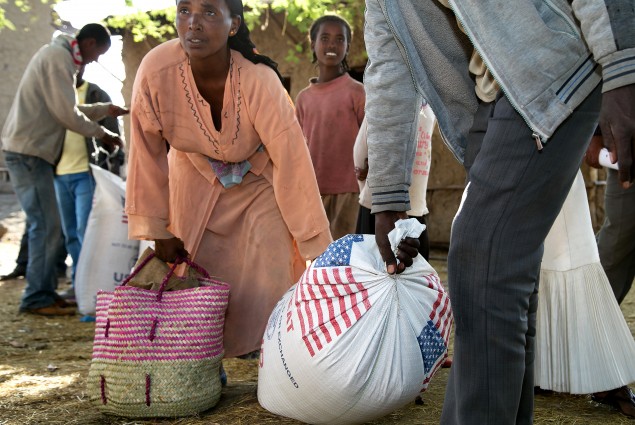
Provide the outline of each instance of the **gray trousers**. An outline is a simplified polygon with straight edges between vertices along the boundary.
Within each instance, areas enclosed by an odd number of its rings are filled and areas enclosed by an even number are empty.
[[[635,278],[635,185],[625,190],[620,186],[617,171],[613,170],[608,170],[607,186],[605,196],[605,221],[597,236],[601,263],[606,273],[618,302],[622,302],[629,291]]]
[[[530,129],[504,96],[489,104],[482,104],[477,113],[468,145],[466,162],[469,183],[462,206],[453,223],[448,261],[449,292],[455,320],[454,360],[450,373],[441,420],[441,424],[531,424],[533,420],[533,370],[538,281],[544,241],[568,194],[598,120],[600,103],[599,87],[572,114],[558,129],[542,151],[538,151]]]

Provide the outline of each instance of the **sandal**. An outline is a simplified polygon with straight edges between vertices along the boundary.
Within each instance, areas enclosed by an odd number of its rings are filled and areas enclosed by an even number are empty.
[[[635,418],[635,396],[632,391],[628,386],[624,386],[606,392],[594,393],[591,397],[593,401],[611,406],[619,411],[623,414],[629,417]]]

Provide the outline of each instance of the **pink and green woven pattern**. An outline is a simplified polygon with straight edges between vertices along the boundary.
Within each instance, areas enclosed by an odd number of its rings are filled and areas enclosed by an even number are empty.
[[[207,286],[164,293],[162,301],[158,302],[156,292],[134,287],[120,286],[115,289],[114,293],[98,292],[97,311],[107,309],[107,314],[97,318],[93,354],[93,359],[100,359],[126,361],[161,361],[198,360],[223,355],[222,335],[228,290],[226,286]]]
[[[103,412],[129,417],[172,417],[190,415],[209,409],[217,403],[221,392],[219,370],[223,354],[223,325],[229,294],[229,285],[211,279],[203,269],[203,277],[199,277],[200,287],[169,292],[157,291],[121,285],[112,292],[100,291],[97,296],[97,316],[92,361],[89,375],[88,388],[91,401]],[[143,262],[130,277],[143,267]],[[163,282],[170,278],[174,267]]]

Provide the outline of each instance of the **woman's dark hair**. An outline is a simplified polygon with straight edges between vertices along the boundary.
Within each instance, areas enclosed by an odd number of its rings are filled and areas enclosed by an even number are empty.
[[[282,82],[283,80],[282,76],[279,72],[277,63],[267,56],[257,53],[256,48],[250,37],[250,33],[245,23],[242,0],[225,0],[232,15],[241,17],[241,23],[235,35],[229,38],[228,44],[231,49],[238,51],[247,59],[256,64],[262,63],[268,66],[274,70]]]
[[[101,24],[95,23],[89,23],[80,29],[76,36],[78,42],[84,39],[94,39],[98,46],[111,45],[111,34],[109,30]]]
[[[313,43],[316,41],[321,25],[326,22],[331,22],[343,25],[345,27],[347,40],[348,44],[350,44],[352,37],[352,32],[351,27],[347,20],[338,15],[331,14],[325,15],[315,20],[312,24],[310,28],[309,33],[310,42]],[[346,59],[346,56],[342,61],[342,66],[345,72],[350,70],[350,69]],[[312,63],[317,63],[317,58],[314,51],[312,52],[313,58]]]

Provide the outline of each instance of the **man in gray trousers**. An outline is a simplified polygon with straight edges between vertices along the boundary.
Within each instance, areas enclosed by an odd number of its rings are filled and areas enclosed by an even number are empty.
[[[386,235],[410,207],[408,193],[417,108],[425,98],[435,113],[445,143],[468,170],[468,185],[453,224],[448,261],[449,290],[456,324],[454,354],[441,421],[445,424],[531,424],[533,420],[533,357],[539,269],[546,236],[566,198],[598,120],[614,160],[619,160],[619,182],[628,188],[634,176],[635,104],[635,13],[632,0],[553,0],[549,2],[529,0],[505,1],[483,0],[367,0],[365,39],[369,60],[365,75],[369,157],[368,184],[372,193],[372,213],[376,214],[376,239],[389,273],[401,273],[417,253],[417,240],[405,238],[394,256]],[[605,403],[623,396],[632,401],[630,394],[608,394]]]

